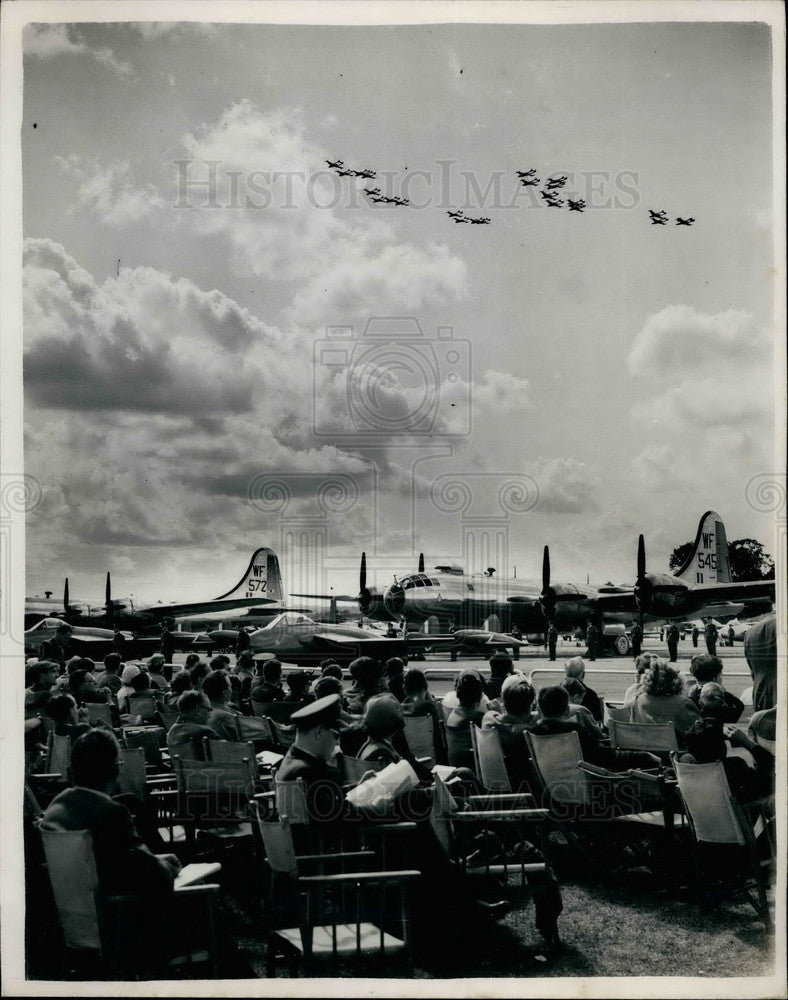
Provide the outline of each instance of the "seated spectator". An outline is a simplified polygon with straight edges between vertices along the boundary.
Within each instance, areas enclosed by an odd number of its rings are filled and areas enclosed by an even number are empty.
[[[325,674],[317,679],[313,686],[313,693],[316,701],[334,694],[340,695],[340,720],[344,726],[354,725],[358,721],[357,717],[351,715],[344,710],[343,706],[343,688],[341,680],[330,674]]]
[[[233,669],[233,676],[238,679],[238,688],[236,694],[235,700],[238,707],[242,707],[249,700],[254,677],[255,662],[251,653],[249,650],[244,650],[237,656],[235,666]]]
[[[296,702],[300,705],[305,705],[310,703],[315,700],[313,695],[308,691],[311,681],[311,675],[306,670],[293,670],[287,676],[286,681],[289,690],[286,699],[289,702]]]
[[[334,661],[321,661],[320,667],[321,669],[321,676],[332,676],[342,681],[343,677],[343,672],[341,666]]]
[[[635,723],[658,724],[674,724],[680,746],[684,735],[700,717],[700,712],[696,704],[683,694],[683,684],[678,672],[663,659],[658,658],[645,669],[640,682],[640,690],[630,705],[630,721]]]
[[[118,692],[123,685],[120,673],[122,666],[121,656],[116,652],[110,652],[104,658],[104,671],[99,674],[96,678],[96,683],[99,688],[107,688],[111,691],[113,696],[117,697]]]
[[[59,694],[51,697],[46,707],[46,715],[55,722],[54,732],[58,735],[70,737],[73,745],[77,739],[92,728],[90,724],[84,722],[80,723],[77,702],[70,694]]]
[[[569,713],[582,726],[587,729],[599,739],[604,738],[605,734],[594,718],[590,711],[582,704],[586,691],[585,686],[575,678],[568,677],[564,680],[561,686],[566,690],[569,698]]]
[[[203,691],[210,703],[211,710],[206,724],[211,728],[224,740],[235,741],[239,740],[239,728],[238,721],[241,714],[230,706],[232,689],[229,677],[224,670],[215,670],[210,672],[203,682]]]
[[[193,688],[200,690],[205,679],[211,671],[205,663],[198,659],[198,660],[189,670]]]
[[[163,669],[165,662],[164,655],[160,653],[151,655],[147,663],[151,690],[166,692],[170,687],[163,675]]]
[[[403,681],[403,677],[405,665],[402,659],[398,657],[392,657],[386,661],[385,669],[386,679],[389,691],[401,702],[404,698]]]
[[[165,703],[171,706],[176,704],[181,694],[188,690],[192,690],[192,681],[190,673],[184,669],[174,676],[168,693],[165,697]]]
[[[499,698],[501,694],[501,688],[506,678],[512,673],[514,668],[512,658],[505,653],[499,651],[494,653],[490,660],[490,678],[485,686],[487,697],[492,701]],[[499,711],[502,707],[502,703],[499,702],[495,707]]]
[[[403,687],[404,697],[400,707],[404,716],[419,716],[430,715],[434,721],[434,726],[433,730],[437,748],[445,747],[443,732],[443,714],[439,703],[429,692],[427,680],[424,671],[418,668],[408,668],[403,677]]]
[[[454,690],[447,693],[443,698],[442,703],[444,712],[450,711],[459,705],[457,690],[460,681],[464,674],[470,671],[477,675],[484,690],[485,684],[484,679],[480,671],[473,668],[466,668],[466,670],[461,671],[456,675],[454,683]],[[493,706],[490,700],[484,692],[480,702],[480,707],[483,712],[489,711]]]
[[[398,762],[402,757],[392,745],[391,738],[404,729],[404,722],[399,703],[391,693],[370,697],[365,706],[363,724],[367,739],[358,753],[358,759],[380,762],[386,764]]]
[[[135,689],[131,685],[132,680],[141,673],[140,667],[135,664],[127,664],[124,668],[121,675],[122,687],[117,691],[116,698],[120,712],[124,714],[128,712],[128,698],[135,693]]]
[[[179,719],[171,726],[166,738],[169,751],[174,754],[178,754],[178,748],[186,745],[190,747],[192,754],[200,760],[204,759],[203,739],[221,739],[218,733],[207,724],[211,711],[211,704],[202,690],[190,690],[183,693],[178,700]]]
[[[625,690],[623,701],[626,706],[633,701],[640,689],[639,687],[642,676],[649,665],[660,658],[654,653],[641,653],[635,660],[636,681]]]
[[[659,758],[649,753],[636,751],[615,750],[605,744],[577,721],[569,712],[569,698],[565,688],[558,686],[544,687],[538,692],[537,701],[540,715],[539,719],[528,726],[529,731],[537,735],[550,735],[556,733],[578,732],[582,755],[584,761],[615,771],[621,771],[633,768],[649,768],[659,763]]]
[[[689,692],[688,697],[698,706],[702,688],[709,683],[715,683],[722,693],[722,704],[715,709],[722,723],[736,723],[742,714],[744,709],[743,702],[729,692],[725,691],[721,681],[723,664],[720,658],[706,654],[698,654],[692,657],[690,671],[697,685]],[[702,710],[702,715],[711,714]]]
[[[748,729],[748,734],[753,741],[763,748],[769,751],[772,755],[776,755],[776,707],[755,712],[751,717]]]
[[[200,658],[199,654],[195,653],[190,653],[186,655],[184,666],[184,670],[189,671],[199,663],[200,663]]]
[[[41,660],[26,669],[26,687],[24,700],[25,718],[28,719],[36,716],[45,709],[59,674],[59,667],[56,662],[48,660]]]
[[[733,725],[725,724],[718,718],[707,716],[696,722],[686,735],[686,747],[698,764],[722,760],[731,791],[742,803],[771,794],[774,787],[774,756],[761,747],[744,732]],[[741,757],[728,757],[726,741],[732,746],[745,748],[753,759],[754,767],[750,767]]]
[[[350,663],[349,670],[354,683],[347,693],[347,706],[350,713],[356,715],[362,715],[367,701],[376,695],[385,693],[387,689],[383,673],[383,669],[378,661],[363,655]]]
[[[172,885],[180,865],[173,855],[155,856],[142,841],[127,808],[111,798],[119,773],[119,745],[113,734],[102,729],[93,729],[78,739],[72,748],[71,765],[74,787],[61,792],[46,809],[41,825],[48,830],[88,830],[91,834],[100,889],[109,892],[130,892],[143,901],[146,917],[144,925],[135,925],[134,933],[139,959],[139,972],[144,976],[154,976],[167,957],[167,935],[171,919]]]
[[[603,722],[603,708],[601,700],[597,694],[585,684],[585,676],[586,666],[582,657],[576,656],[565,662],[564,669],[567,679],[572,679],[583,686],[583,697],[578,703],[588,710],[596,722],[600,724]]]
[[[226,672],[227,668],[229,668],[231,663],[229,656],[220,653],[211,659],[209,666],[209,672],[214,671],[222,670]]]
[[[111,692],[106,688],[99,689],[91,672],[79,669],[72,672],[69,677],[68,693],[72,695],[80,707],[87,703],[106,703],[111,702]]]
[[[490,710],[483,716],[481,729],[493,729],[498,732],[508,777],[513,791],[528,788],[529,770],[529,759],[527,747],[523,734],[532,720],[532,709],[536,696],[535,688],[525,679],[514,675],[504,680],[501,695],[503,711]]]
[[[279,701],[285,700],[285,692],[281,685],[282,667],[281,662],[275,659],[271,659],[263,661],[258,661],[256,667],[256,678],[251,688],[250,694],[251,700],[259,703],[268,704]]]
[[[468,767],[472,769],[473,763],[473,755],[470,729],[471,725],[479,725],[487,709],[483,705],[484,691],[483,682],[478,671],[471,668],[462,671],[457,683],[456,690],[458,705],[452,709],[446,722],[446,732],[449,764],[458,767]]]

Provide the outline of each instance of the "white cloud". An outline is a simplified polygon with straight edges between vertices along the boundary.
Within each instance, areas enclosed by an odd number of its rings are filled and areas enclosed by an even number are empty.
[[[47,59],[66,54],[73,55],[87,55],[116,74],[120,78],[131,77],[134,71],[131,64],[118,58],[109,47],[91,48],[74,30],[63,24],[30,24],[25,29],[24,42],[25,54],[39,58]]]
[[[554,457],[549,459],[541,457],[523,464],[524,471],[533,477],[539,488],[539,498],[534,509],[539,511],[555,513],[577,513],[598,510],[600,503],[596,484],[592,474],[587,465],[573,458]]]
[[[61,168],[79,181],[77,196],[79,205],[92,211],[104,224],[119,227],[155,217],[165,206],[164,199],[153,185],[137,187],[131,182],[132,164],[128,161],[119,161],[103,166],[93,159],[86,159],[75,154],[56,157],[56,161]]]
[[[146,41],[164,38],[169,40],[190,34],[201,35],[208,37],[216,33],[217,27],[214,23],[207,22],[148,22],[138,21],[129,23],[129,27],[138,32]]]
[[[629,371],[633,374],[653,378],[682,378],[690,375],[696,379],[714,372],[730,372],[731,367],[743,362],[748,366],[757,361],[771,363],[772,343],[767,333],[757,328],[751,315],[743,311],[729,310],[713,315],[704,314],[687,305],[673,305],[650,317],[636,337],[628,358]]]

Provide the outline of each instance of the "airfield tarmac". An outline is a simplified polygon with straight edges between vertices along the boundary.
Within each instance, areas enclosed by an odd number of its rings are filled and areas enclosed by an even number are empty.
[[[515,662],[515,667],[528,675],[537,689],[550,684],[559,683],[564,677],[563,662],[573,656],[581,655],[585,647],[572,641],[558,641],[556,662],[551,662],[543,647],[532,646],[520,650],[520,660]],[[586,659],[586,679],[589,686],[605,699],[612,701],[621,701],[625,692],[635,678],[633,657],[610,656],[591,662]],[[476,667],[486,676],[489,671],[489,664],[480,656],[462,657],[451,663],[447,652],[426,654],[424,661],[411,661],[411,665],[425,670],[431,692],[439,698],[452,690],[456,674],[465,667]],[[717,653],[724,665],[723,682],[727,690],[738,697],[753,683],[744,655],[743,643],[739,642],[730,647],[717,645]],[[681,673],[688,673],[692,656],[705,650],[705,644],[701,639],[696,650],[693,646],[690,638],[679,642],[677,667]],[[668,660],[667,645],[657,639],[647,638],[643,644],[643,651],[657,653]],[[284,675],[297,666],[283,662]],[[182,664],[186,654],[175,654],[174,661]],[[741,719],[748,718],[752,710],[748,705]]]

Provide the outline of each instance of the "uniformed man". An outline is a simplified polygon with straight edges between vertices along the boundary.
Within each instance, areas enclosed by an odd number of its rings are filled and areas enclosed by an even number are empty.
[[[170,630],[169,626],[165,624],[162,629],[161,646],[160,652],[165,656],[165,663],[172,663],[172,658],[175,651],[175,642]]]
[[[118,626],[114,626],[114,631],[112,643],[113,651],[119,653],[123,659],[125,648],[126,638],[120,630]]]
[[[670,662],[677,662],[678,645],[680,634],[678,626],[673,622],[668,626],[666,638],[668,647]]]
[[[727,633],[728,637],[728,645],[733,647],[735,639],[735,632],[733,626],[729,624]]]
[[[548,641],[549,661],[556,661],[556,651],[558,636],[558,631],[552,622],[549,627],[547,637]]]
[[[586,631],[586,640],[588,648],[588,659],[595,662],[597,656],[598,630],[593,622],[589,622]]]
[[[643,633],[639,623],[635,622],[630,631],[630,635],[633,658],[636,658],[641,654],[642,648]]]
[[[236,641],[235,650],[236,658],[250,649],[250,639],[249,634],[244,627],[239,627]]]
[[[276,782],[294,781],[300,778],[304,783],[309,817],[312,822],[331,825],[341,822],[344,814],[344,795],[342,791],[340,775],[334,763],[335,751],[338,739],[341,699],[337,693],[320,698],[291,714],[291,722],[296,728],[295,741],[285,755],[276,773]]]
[[[707,621],[704,631],[705,641],[709,655],[716,656],[716,647],[718,635],[718,630],[710,617]]]
[[[511,630],[510,635],[514,638],[518,640],[522,640],[522,633],[518,626],[514,625]]]
[[[693,647],[697,648],[698,644],[699,634],[699,630],[697,624],[693,624],[691,635],[692,639]]]

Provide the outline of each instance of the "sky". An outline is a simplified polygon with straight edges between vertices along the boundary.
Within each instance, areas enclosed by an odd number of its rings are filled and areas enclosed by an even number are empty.
[[[359,553],[367,551],[372,581],[384,585],[419,558],[536,578],[548,543],[555,581],[633,582],[638,531],[645,533],[650,570],[664,570],[672,548],[692,539],[702,512],[716,509],[730,538],[755,537],[773,551],[774,518],[746,500],[752,477],[775,469],[771,55],[769,29],[761,24],[465,25],[350,27],[168,23],[32,24],[25,33],[23,125],[25,465],[41,484],[41,501],[27,519],[27,594],[60,593],[67,575],[72,599],[100,599],[107,569],[116,593],[152,601],[214,597],[234,585],[256,547],[268,544],[281,555],[287,591],[317,587],[355,593]],[[541,180],[566,175],[562,196],[586,202],[585,212],[550,207],[515,174],[533,168]],[[377,170],[376,181],[337,176],[324,161],[340,158],[348,168]],[[408,206],[371,204],[364,183],[410,199]],[[487,225],[453,223],[448,209],[491,220]],[[668,226],[651,225],[648,209],[667,213]]]

